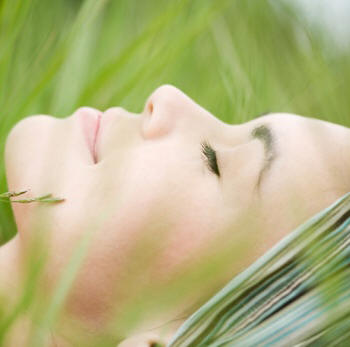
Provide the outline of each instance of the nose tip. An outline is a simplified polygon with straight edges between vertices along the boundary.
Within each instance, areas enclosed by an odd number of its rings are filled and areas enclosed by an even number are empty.
[[[164,85],[157,88],[151,95],[146,102],[145,111],[151,114],[155,111],[155,106],[160,107],[165,107],[165,106],[170,108],[175,109],[179,106],[178,101],[182,98],[189,98],[185,94],[175,87],[171,85]]]
[[[168,134],[175,126],[178,122],[181,116],[185,114],[186,102],[189,98],[179,90],[177,88],[170,85],[163,85],[155,90],[147,100],[143,114],[144,118],[143,133],[146,138],[150,138],[162,136]]]

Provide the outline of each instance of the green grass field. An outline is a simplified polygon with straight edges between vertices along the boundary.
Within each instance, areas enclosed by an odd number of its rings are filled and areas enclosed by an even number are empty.
[[[0,152],[2,159],[7,133],[17,121],[31,114],[48,114],[60,117],[70,115],[78,106],[91,106],[102,110],[118,105],[134,112],[140,112],[148,95],[161,84],[173,84],[221,119],[229,123],[241,123],[267,112],[291,112],[350,126],[350,47],[339,47],[327,33],[316,27],[309,27],[296,9],[282,1],[184,0],[66,0],[56,1],[34,0],[0,0]],[[0,241],[4,242],[17,233],[9,204],[0,202]],[[4,163],[0,161],[0,192],[7,192]],[[48,324],[42,328],[49,330],[54,321],[54,313],[48,312]],[[7,325],[0,326],[0,337],[6,333]]]

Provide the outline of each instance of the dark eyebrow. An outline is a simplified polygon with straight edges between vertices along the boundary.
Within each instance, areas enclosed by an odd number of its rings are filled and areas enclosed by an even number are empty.
[[[259,174],[259,178],[257,184],[258,188],[259,188],[262,180],[263,174],[270,168],[271,164],[275,158],[275,145],[273,133],[272,134],[271,128],[266,125],[263,124],[256,127],[252,130],[251,135],[253,138],[262,141],[262,142],[264,146],[265,154],[264,163]]]

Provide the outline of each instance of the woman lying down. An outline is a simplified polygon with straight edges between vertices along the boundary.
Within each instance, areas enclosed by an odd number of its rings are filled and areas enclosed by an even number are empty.
[[[30,258],[44,259],[36,288],[45,313],[67,275],[67,269],[77,268],[66,290],[67,294],[59,314],[54,315],[55,326],[49,335],[41,334],[41,342],[49,346],[75,346],[77,331],[82,335],[79,345],[97,345],[97,336],[105,338],[105,345],[140,346],[151,346],[169,341],[177,327],[221,287],[300,224],[350,191],[350,130],[340,125],[289,114],[268,114],[243,124],[229,125],[220,121],[176,88],[168,85],[159,88],[151,94],[141,114],[134,114],[116,106],[103,112],[87,107],[79,108],[72,116],[62,119],[42,115],[29,117],[17,124],[9,134],[6,146],[6,169],[9,191],[14,192],[28,191],[20,197],[29,198],[50,194],[63,200],[55,203],[12,204],[19,235],[1,248],[1,293],[10,299],[9,308],[17,303]],[[39,331],[36,320],[23,309],[21,323],[14,324],[6,337],[8,346],[29,345],[27,331]]]

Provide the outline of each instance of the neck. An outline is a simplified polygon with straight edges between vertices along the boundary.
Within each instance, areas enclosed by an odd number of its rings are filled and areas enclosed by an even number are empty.
[[[18,274],[19,270],[18,266],[19,262],[19,236],[17,235],[10,241],[0,248],[0,291],[6,295],[6,293],[12,293],[18,286]]]

